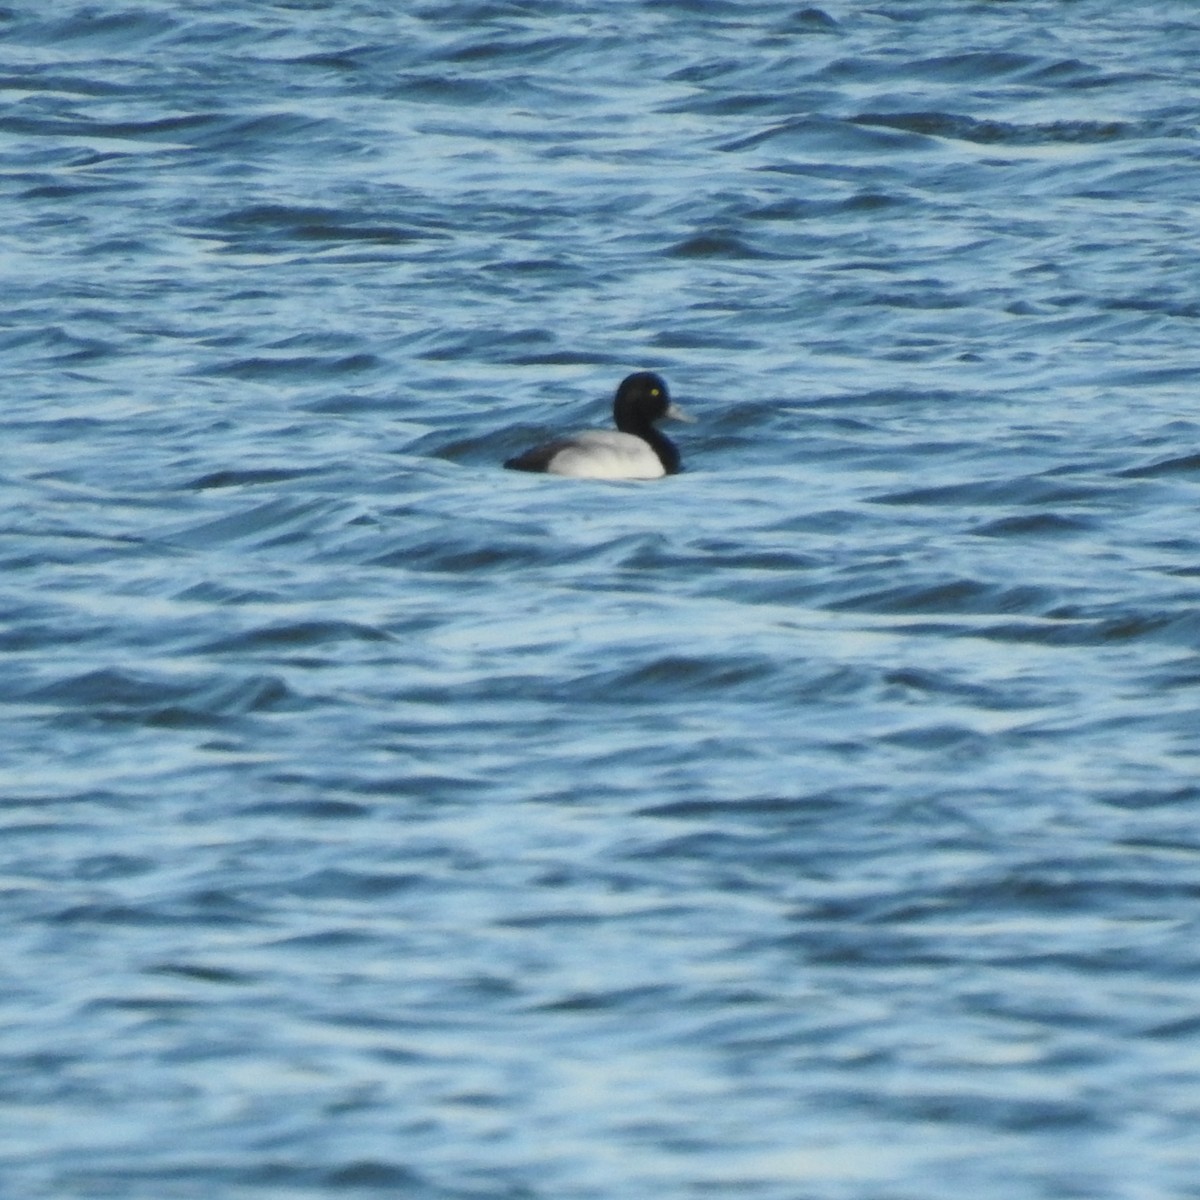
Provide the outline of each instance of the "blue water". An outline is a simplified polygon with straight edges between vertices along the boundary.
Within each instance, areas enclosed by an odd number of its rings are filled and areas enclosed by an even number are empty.
[[[1186,1200],[1200,1195],[1200,282],[1199,11],[1192,0],[790,4],[761,0],[11,2],[0,9],[4,434],[0,458],[0,963],[0,1196],[30,1200],[397,1196],[422,1200],[963,1200]],[[502,459],[554,430],[605,424],[615,383],[638,367],[660,370],[700,422],[677,430],[686,472],[651,485],[570,481],[501,471]]]

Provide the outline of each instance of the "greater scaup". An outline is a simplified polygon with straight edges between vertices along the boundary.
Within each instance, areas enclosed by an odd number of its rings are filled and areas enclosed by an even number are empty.
[[[680,452],[669,439],[654,427],[655,422],[665,419],[692,420],[671,401],[665,381],[655,372],[643,371],[629,375],[621,382],[614,399],[613,411],[616,430],[587,430],[536,446],[506,461],[505,468],[579,478],[647,480],[676,473],[681,469]]]

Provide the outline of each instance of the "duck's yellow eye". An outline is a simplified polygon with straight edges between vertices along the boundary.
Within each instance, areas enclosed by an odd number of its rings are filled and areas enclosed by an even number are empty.
[[[661,393],[659,389],[655,388],[651,388],[650,395],[655,398],[659,397]]]

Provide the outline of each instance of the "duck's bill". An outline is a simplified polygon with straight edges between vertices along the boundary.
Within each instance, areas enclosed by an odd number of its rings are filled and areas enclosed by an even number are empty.
[[[697,419],[679,406],[673,403],[672,402],[669,406],[665,415],[667,419],[671,419],[687,423],[694,423]]]

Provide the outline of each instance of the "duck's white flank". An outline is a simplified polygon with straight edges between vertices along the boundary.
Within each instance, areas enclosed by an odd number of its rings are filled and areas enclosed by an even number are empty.
[[[661,478],[665,473],[663,463],[648,443],[638,436],[617,431],[587,430],[571,435],[566,444],[550,459],[545,469],[547,473],[576,478],[641,480]]]

